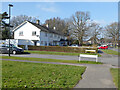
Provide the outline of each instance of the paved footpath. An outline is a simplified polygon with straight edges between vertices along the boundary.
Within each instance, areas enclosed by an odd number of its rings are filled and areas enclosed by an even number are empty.
[[[105,65],[106,66],[102,65],[94,65],[90,66],[87,66],[87,68],[85,72],[82,77],[82,80],[78,81],[80,82],[74,87],[77,88],[116,88],[113,82],[112,77],[110,71],[110,67]]]
[[[114,68],[115,67],[108,64],[102,64],[104,65],[97,64],[99,65],[93,64],[76,64],[66,63],[50,62],[46,62],[34,61],[20,60],[4,59],[2,60],[12,61],[27,62],[35,63],[39,63],[54,64],[67,65],[82,66],[86,66],[87,68],[85,72],[82,77],[82,80],[78,81],[80,82],[73,88],[116,88],[112,80],[112,77],[110,73],[110,68]]]

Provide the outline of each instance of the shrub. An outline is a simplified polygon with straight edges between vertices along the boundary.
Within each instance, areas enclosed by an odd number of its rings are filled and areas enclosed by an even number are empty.
[[[18,47],[20,47],[24,49],[25,49],[25,45],[18,45]]]
[[[96,44],[91,45],[94,47],[95,47],[99,46]]]
[[[97,48],[94,47],[94,48],[80,47],[65,47],[61,46],[63,47],[59,46],[28,46],[28,49],[31,50],[44,51],[50,51],[63,52],[68,52],[81,53],[85,53],[86,48],[88,50],[94,50],[98,51]]]

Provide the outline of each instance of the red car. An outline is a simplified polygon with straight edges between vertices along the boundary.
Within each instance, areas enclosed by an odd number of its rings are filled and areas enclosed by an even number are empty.
[[[97,48],[99,49],[108,49],[108,46],[106,45],[101,45],[101,46]]]

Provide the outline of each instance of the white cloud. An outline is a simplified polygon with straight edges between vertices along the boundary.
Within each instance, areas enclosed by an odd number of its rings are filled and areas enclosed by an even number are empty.
[[[99,24],[104,25],[108,23],[104,20],[95,20],[92,22],[95,22]]]
[[[105,26],[110,24],[116,21],[111,21],[99,20],[94,20],[91,22],[94,22],[100,24],[101,26]]]
[[[57,10],[53,7],[42,7],[41,10],[48,12],[57,12]]]
[[[54,3],[48,3],[50,4],[47,3],[43,5],[39,4],[35,6],[43,11],[50,12],[54,13],[58,11],[56,7],[55,8]]]

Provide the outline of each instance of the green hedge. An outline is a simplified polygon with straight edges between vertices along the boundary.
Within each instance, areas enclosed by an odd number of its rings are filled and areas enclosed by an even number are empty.
[[[81,53],[85,53],[86,48],[88,50],[94,50],[98,51],[98,49],[96,48],[87,48],[73,47],[68,47],[54,46],[28,46],[29,51],[30,50],[43,51],[50,51],[63,52],[70,52]]]
[[[24,49],[25,49],[25,45],[18,45],[18,47],[20,47]]]

